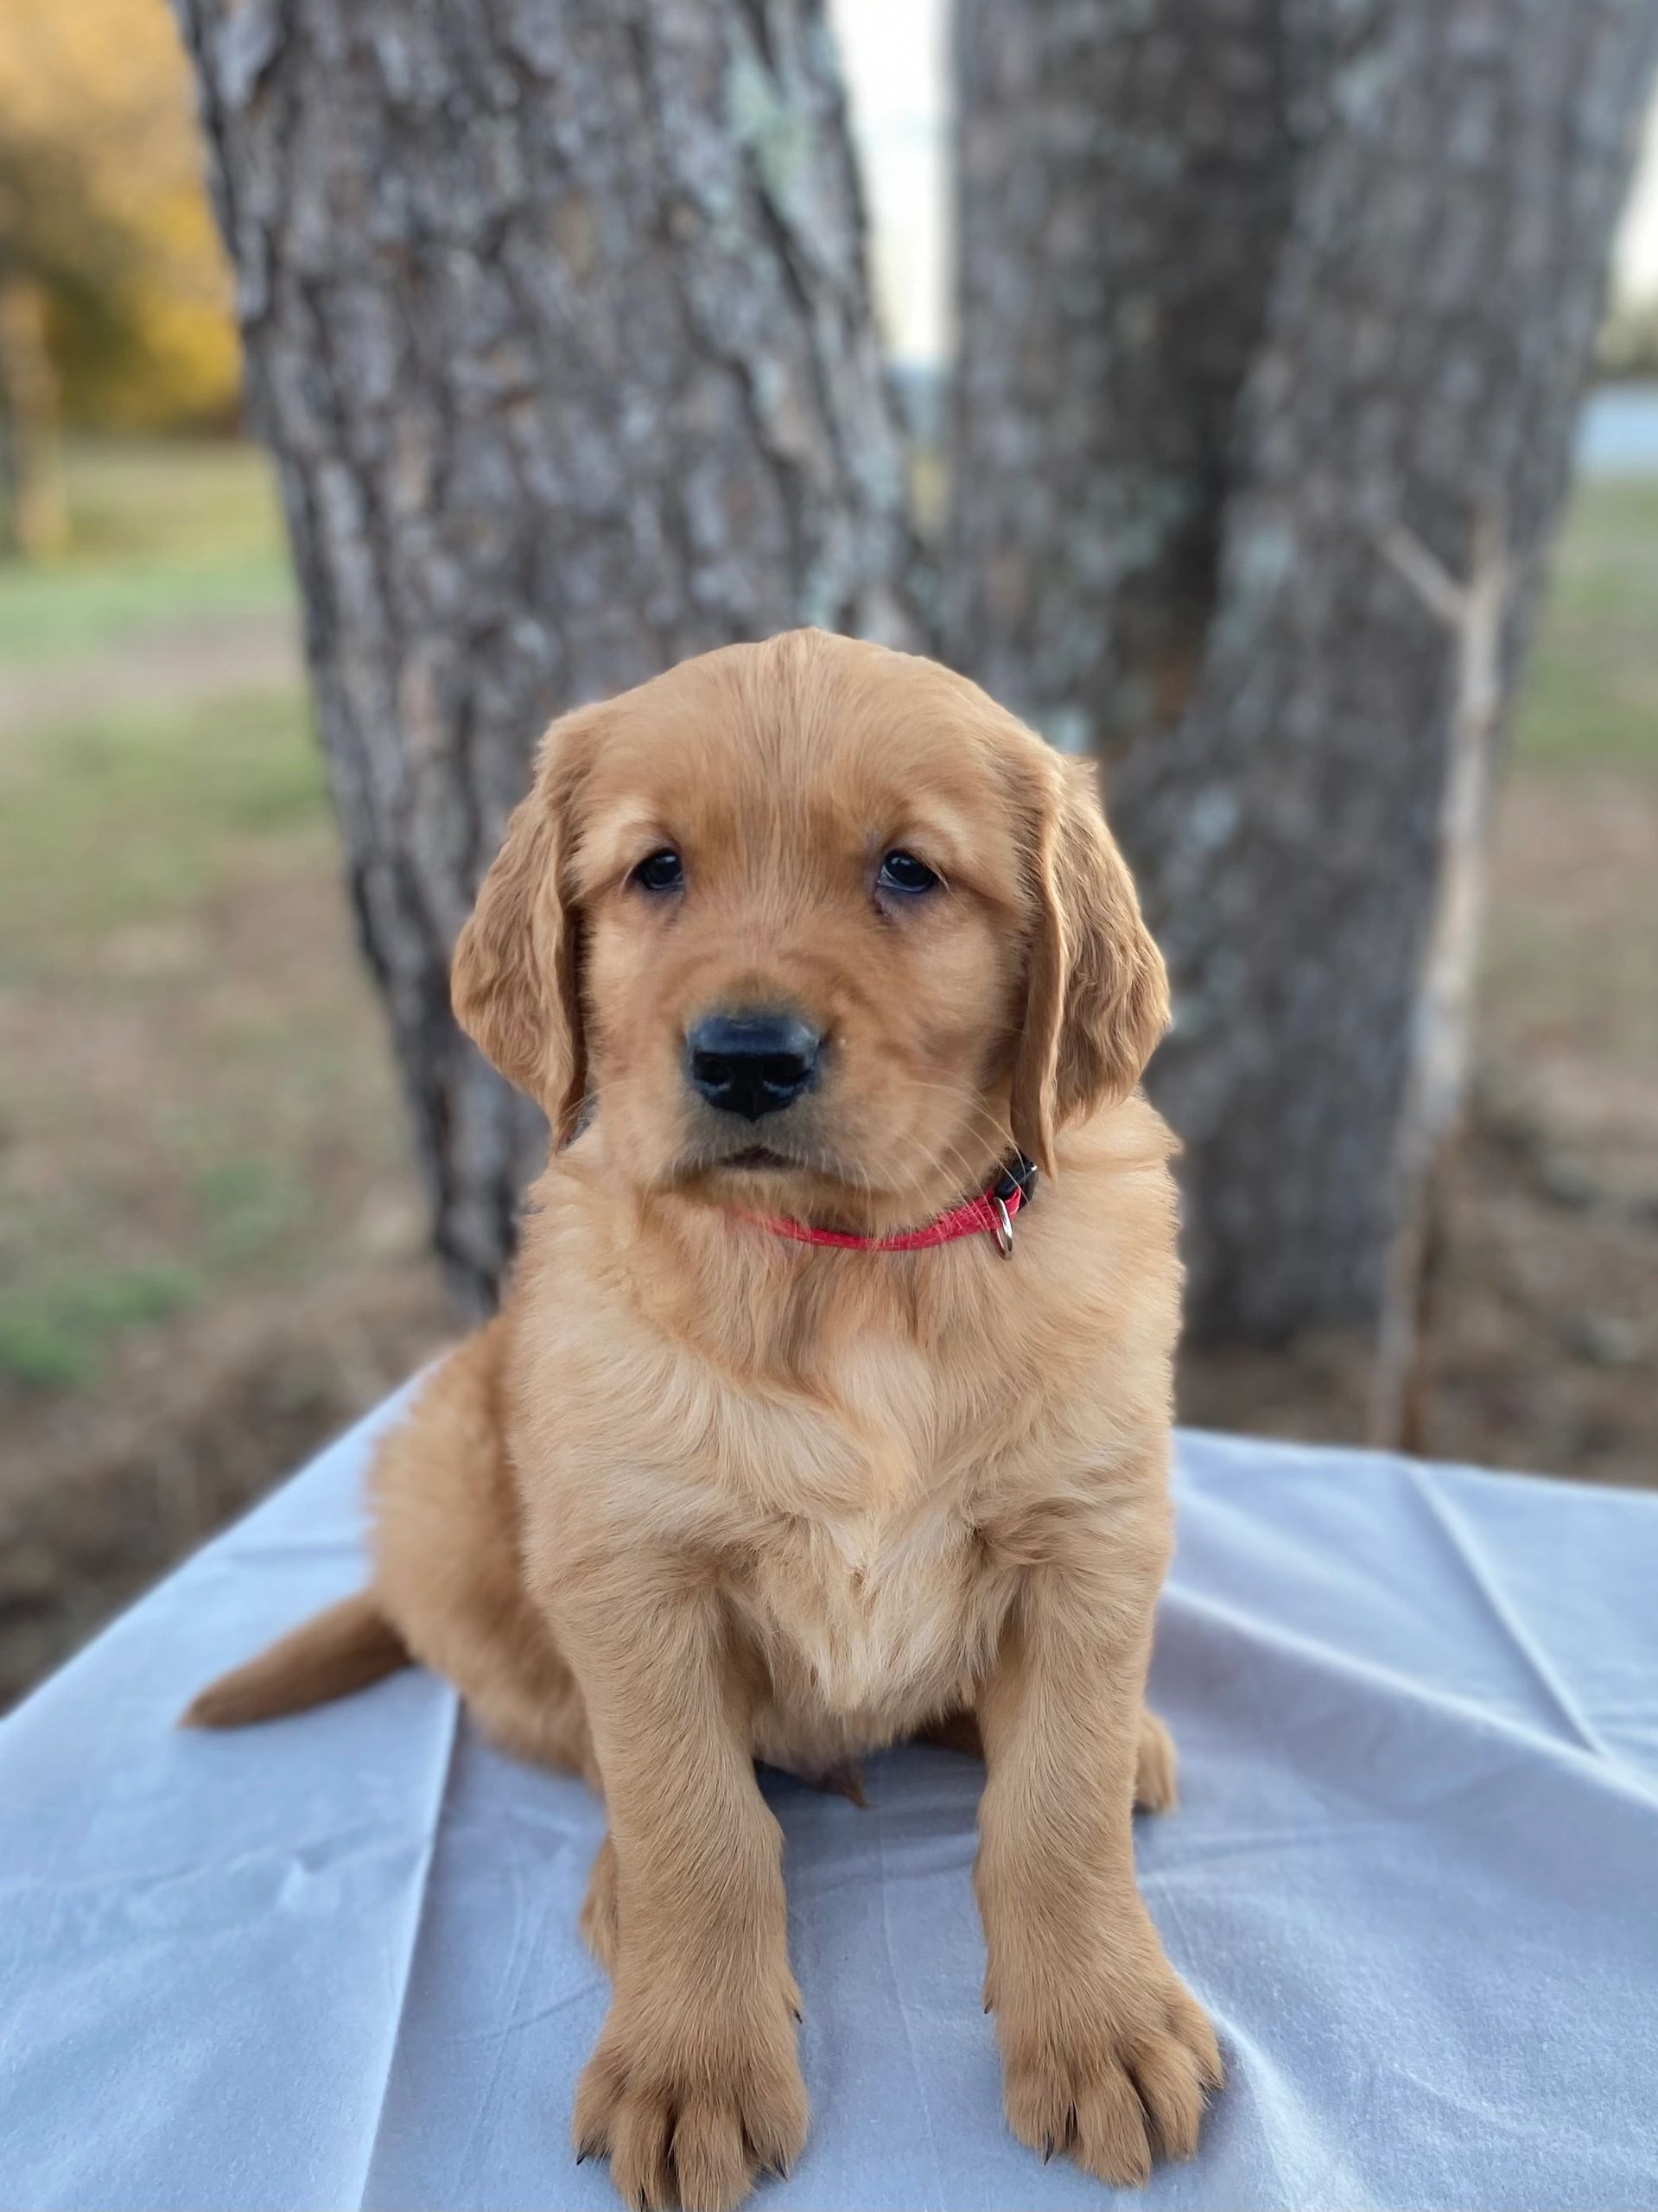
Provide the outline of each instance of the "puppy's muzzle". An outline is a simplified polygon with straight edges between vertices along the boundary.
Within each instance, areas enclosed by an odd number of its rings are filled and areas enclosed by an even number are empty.
[[[712,1107],[753,1122],[791,1106],[816,1080],[823,1041],[820,1034],[793,1016],[771,1012],[744,1013],[740,1014],[711,1014],[695,1023],[686,1038],[685,1065],[688,1083]]]

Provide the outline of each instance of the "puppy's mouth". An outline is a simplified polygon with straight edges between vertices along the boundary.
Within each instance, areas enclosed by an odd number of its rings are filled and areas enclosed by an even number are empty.
[[[786,1178],[791,1180],[829,1181],[837,1185],[845,1179],[837,1161],[814,1146],[752,1142],[732,1144],[730,1147],[699,1146],[680,1162],[676,1178],[696,1182],[709,1178],[739,1183],[752,1178]]]

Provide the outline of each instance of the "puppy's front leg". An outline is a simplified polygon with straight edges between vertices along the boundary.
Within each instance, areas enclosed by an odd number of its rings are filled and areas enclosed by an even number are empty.
[[[729,1653],[717,1598],[666,1561],[653,1568],[634,1558],[584,1579],[583,1592],[558,1608],[564,1643],[577,1665],[605,1789],[618,1873],[619,1939],[611,2012],[578,2090],[574,2125],[578,2156],[607,2152],[616,2188],[632,2206],[723,2212],[746,2195],[759,2165],[786,2169],[804,2143],[808,2109],[795,2047],[798,1997],[788,1964],[780,1834],[753,1776],[747,1694]]]
[[[1100,2179],[1119,2184],[1143,2183],[1157,2154],[1185,2158],[1195,2148],[1206,2088],[1219,2086],[1222,2068],[1210,2022],[1171,1967],[1137,1890],[1133,1859],[1132,1817],[1137,1741],[1162,1545],[1155,1525],[1142,1529],[1078,1532],[1028,1564],[994,1669],[978,1697],[988,1768],[975,1878],[988,1941],[987,2005],[996,2012],[1007,2119],[1017,2135],[1045,2156],[1063,2149]]]

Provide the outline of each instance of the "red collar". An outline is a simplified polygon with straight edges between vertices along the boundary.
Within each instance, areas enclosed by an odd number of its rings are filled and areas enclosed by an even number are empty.
[[[1034,1194],[1037,1171],[1031,1160],[1018,1154],[989,1192],[963,1202],[919,1229],[885,1236],[868,1236],[822,1229],[787,1217],[751,1214],[744,1217],[775,1234],[810,1245],[883,1252],[916,1251],[976,1235],[993,1235],[1003,1256],[1011,1258],[1013,1248],[1013,1220]]]

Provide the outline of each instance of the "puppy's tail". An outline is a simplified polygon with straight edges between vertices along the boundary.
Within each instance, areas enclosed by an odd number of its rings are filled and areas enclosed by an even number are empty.
[[[362,1689],[412,1662],[407,1645],[368,1589],[334,1605],[274,1643],[259,1656],[219,1678],[200,1693],[181,1717],[181,1726],[206,1728],[231,1728],[297,1712]]]

